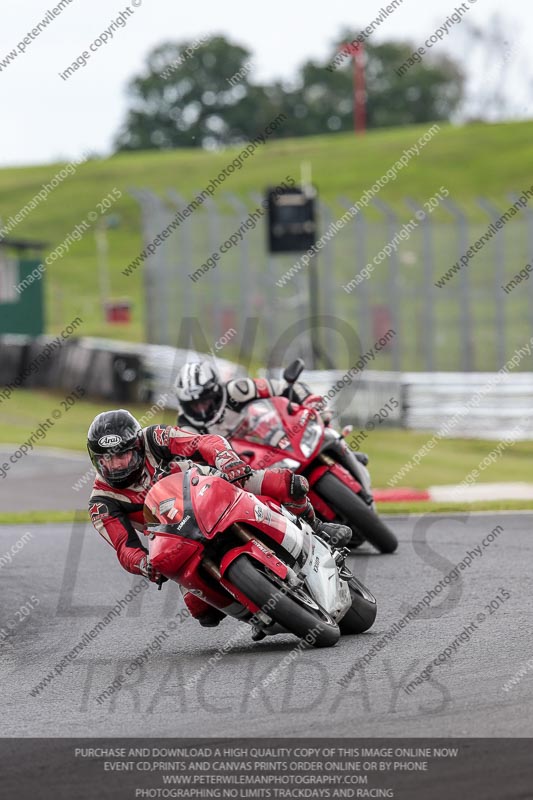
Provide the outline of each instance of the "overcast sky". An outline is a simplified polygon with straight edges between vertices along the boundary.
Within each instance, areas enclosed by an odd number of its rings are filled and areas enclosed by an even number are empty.
[[[307,58],[324,58],[342,27],[364,28],[374,19],[388,0],[368,0],[364,3],[342,0],[314,4],[308,0],[271,0],[265,4],[248,0],[197,0],[191,3],[174,0],[130,0],[128,23],[116,31],[112,40],[92,55],[86,66],[64,82],[59,75],[129,6],[119,0],[74,0],[10,63],[0,71],[0,98],[2,123],[0,137],[0,166],[51,162],[73,158],[88,150],[104,154],[110,152],[112,140],[126,113],[125,87],[129,79],[139,71],[149,50],[163,41],[192,38],[209,33],[221,33],[251,49],[256,56],[256,78],[291,77],[299,64]],[[533,117],[533,111],[523,90],[526,78],[531,83],[533,76],[530,54],[533,37],[533,5],[530,0],[467,0],[469,20],[483,26],[496,11],[507,21],[511,35],[506,53],[495,53],[491,68],[512,75],[512,104],[515,117]],[[389,38],[408,38],[418,47],[461,3],[448,0],[404,0],[372,36],[376,42]],[[58,0],[2,0],[0,11],[0,63],[45,16]],[[455,26],[434,51],[461,53],[461,26]],[[480,78],[489,65],[474,62],[474,73]]]

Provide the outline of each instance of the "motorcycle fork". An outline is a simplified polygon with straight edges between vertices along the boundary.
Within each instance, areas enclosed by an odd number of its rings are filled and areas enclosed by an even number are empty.
[[[271,627],[274,621],[260,610],[254,613],[248,612],[249,618],[255,617],[256,621],[254,626],[259,630]],[[237,535],[243,542],[247,543],[258,538],[239,523],[234,523],[231,527],[231,531]],[[222,578],[219,566],[209,557],[204,556],[202,563],[207,572],[219,582]],[[249,621],[249,619],[244,619],[241,621]]]
[[[258,541],[265,544],[255,530],[251,531],[244,525],[237,523],[233,523],[230,530],[238,536],[243,542],[247,543],[251,541]],[[211,558],[204,556],[202,563],[207,571],[219,582],[222,577],[220,570],[218,566]],[[284,558],[288,571],[288,583],[292,586],[299,586],[304,580],[294,572],[290,563],[287,564],[287,558],[288,554],[284,552]],[[271,547],[269,542],[266,546],[277,556],[276,549]]]
[[[236,534],[239,539],[246,543],[257,538],[257,537],[251,534],[244,526],[239,523],[234,523],[231,527],[231,531]],[[222,577],[220,570],[218,566],[210,557],[204,556],[202,563],[206,570],[219,582]]]

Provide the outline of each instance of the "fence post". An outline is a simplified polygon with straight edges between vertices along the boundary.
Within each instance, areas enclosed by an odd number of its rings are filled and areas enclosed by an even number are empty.
[[[506,359],[506,352],[505,307],[501,293],[501,286],[505,279],[505,263],[504,238],[501,230],[494,236],[494,293],[496,338],[495,347],[497,355],[497,361],[498,365],[504,364]],[[495,205],[485,198],[479,197],[478,202],[479,206],[484,210],[493,222],[501,216],[501,212]]]
[[[275,263],[273,256],[268,253],[265,246],[262,253],[262,264],[258,264],[258,273],[257,283],[262,289],[263,296],[262,301],[262,320],[266,333],[266,339],[271,347],[275,341],[276,327],[274,318],[273,309],[282,305],[282,301],[279,297],[275,298],[274,294],[276,290],[275,282],[277,278]],[[257,192],[251,192],[249,195],[255,204],[259,206],[264,201],[264,196]],[[269,355],[266,350],[261,355],[259,360],[266,361]]]
[[[528,205],[522,212],[522,217],[525,227],[525,245],[524,249],[526,254],[527,263],[533,265],[533,209]],[[528,309],[529,311],[529,322],[533,331],[533,280],[528,280],[529,289],[524,288],[524,292],[528,291],[529,295]],[[511,194],[507,196],[513,204],[519,199],[520,195],[516,194]]]
[[[153,255],[148,255],[141,267],[142,271],[144,288],[146,337],[147,342],[157,344],[166,343],[164,324],[166,305],[166,300],[163,296],[162,309],[157,309],[161,302],[159,296],[161,284],[160,276],[162,272],[161,267],[161,253],[159,247]],[[141,206],[142,214],[143,240],[144,245],[157,236],[163,227],[161,220],[164,205],[156,194],[148,190],[131,189],[130,194],[137,199]],[[161,321],[163,321],[163,331],[161,327]]]
[[[422,229],[423,251],[423,273],[424,277],[422,289],[423,294],[422,337],[425,365],[425,369],[430,372],[435,370],[434,347],[434,295],[435,287],[433,283],[434,271],[432,224],[426,213],[417,201],[406,197],[406,205],[413,211]]]
[[[335,279],[336,272],[334,239],[321,250],[322,266],[322,278],[320,284],[322,302],[321,315],[330,316],[335,316],[336,306],[335,293],[337,286]],[[325,327],[320,336],[320,343],[321,347],[330,360],[330,368],[336,369],[336,361],[334,357],[336,344],[335,331]],[[320,213],[321,225],[322,230],[327,230],[333,220],[333,216],[330,207],[323,202],[319,200],[318,207]]]
[[[470,302],[471,298],[471,288],[468,270],[464,268],[459,272],[458,281],[457,300],[460,308],[461,330],[461,337],[463,345],[460,349],[461,369],[466,372],[472,372],[475,368],[475,355],[474,341],[472,333],[472,322]],[[458,247],[457,254],[458,260],[466,253],[469,247],[468,219],[458,205],[449,199],[442,199],[441,203],[455,219],[458,233]]]
[[[363,280],[357,287],[357,308],[358,334],[364,351],[370,346],[372,337],[371,330],[371,322],[370,295],[368,290],[367,281]],[[366,266],[368,254],[367,241],[367,220],[360,210],[353,219],[354,250],[353,248],[354,258],[355,275],[357,272],[358,256],[360,256],[361,269]],[[339,197],[338,201],[341,206],[347,210],[351,209],[354,204],[345,197]]]
[[[253,292],[251,280],[251,270],[252,266],[250,254],[250,243],[246,232],[242,240],[239,244],[237,249],[240,254],[240,274],[237,282],[238,286],[241,291],[240,297],[235,297],[235,306],[238,311],[238,324],[242,342],[241,351],[244,352],[247,345],[243,338],[244,323],[253,308]],[[243,220],[249,216],[248,208],[244,202],[234,194],[227,192],[222,195],[228,204],[235,212],[235,218],[239,226],[242,224]],[[246,349],[246,355],[250,357],[250,351]]]
[[[177,313],[182,313],[186,310],[188,316],[194,315],[197,306],[195,294],[192,290],[192,282],[188,275],[193,271],[192,242],[191,218],[186,219],[178,229],[182,233],[176,250],[177,254],[178,273],[180,284],[180,309],[176,309]],[[179,210],[187,205],[187,202],[182,195],[173,189],[168,189],[167,194],[176,209]],[[173,242],[173,236],[171,236],[169,241]]]
[[[388,303],[391,315],[394,330],[396,334],[392,347],[392,367],[394,371],[401,371],[402,358],[401,357],[402,340],[401,331],[401,322],[398,307],[401,303],[401,291],[400,284],[398,280],[399,266],[398,250],[395,250],[392,255],[388,258],[388,278],[387,282],[388,292]],[[388,204],[376,197],[372,201],[374,206],[384,215],[387,225],[389,241],[392,241],[398,229],[398,216]]]
[[[208,237],[209,256],[218,251],[222,243],[221,239],[220,212],[215,201],[210,197],[205,200],[203,205],[206,207],[208,216],[207,229],[208,227]],[[212,347],[224,333],[223,329],[223,311],[219,300],[222,296],[222,277],[220,269],[215,269],[213,279],[213,290],[211,294],[213,314],[214,330],[214,336],[212,328],[211,333],[213,336]]]

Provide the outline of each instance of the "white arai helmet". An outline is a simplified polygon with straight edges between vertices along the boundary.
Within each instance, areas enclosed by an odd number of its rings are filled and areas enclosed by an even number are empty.
[[[180,370],[176,379],[175,388],[180,405],[184,415],[194,427],[209,427],[217,423],[221,418],[224,412],[227,400],[227,391],[214,368],[206,361],[186,363]]]

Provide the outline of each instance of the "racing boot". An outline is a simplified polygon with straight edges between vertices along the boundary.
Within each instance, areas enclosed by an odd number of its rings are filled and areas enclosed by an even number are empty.
[[[200,625],[208,628],[217,627],[221,621],[227,616],[222,612],[212,607],[209,612],[207,612],[196,618]]]
[[[199,597],[186,590],[183,596],[187,608],[193,618],[197,620],[202,627],[216,627],[226,616],[223,612],[207,603]]]
[[[343,524],[322,522],[317,519],[314,523],[310,523],[313,530],[335,548],[342,548],[346,547],[350,544],[352,537],[352,532],[351,528]]]
[[[317,518],[313,507],[307,496],[309,485],[305,477],[297,474],[293,474],[289,476],[290,481],[288,489],[289,498],[284,500],[283,505],[298,517],[309,523],[315,533],[321,536],[334,547],[341,548],[347,545],[353,536],[350,528],[341,524],[321,522]],[[275,470],[267,470],[272,478]],[[276,471],[281,474],[281,470]]]
[[[259,628],[254,626],[253,628],[252,635],[252,641],[256,642],[261,641],[265,638],[266,638],[266,634],[260,629]]]
[[[311,502],[308,499],[308,504],[304,513],[300,515],[310,525],[314,532],[323,538],[334,547],[339,549],[345,547],[350,543],[352,536],[352,530],[348,526],[336,523],[323,522],[317,518]]]

